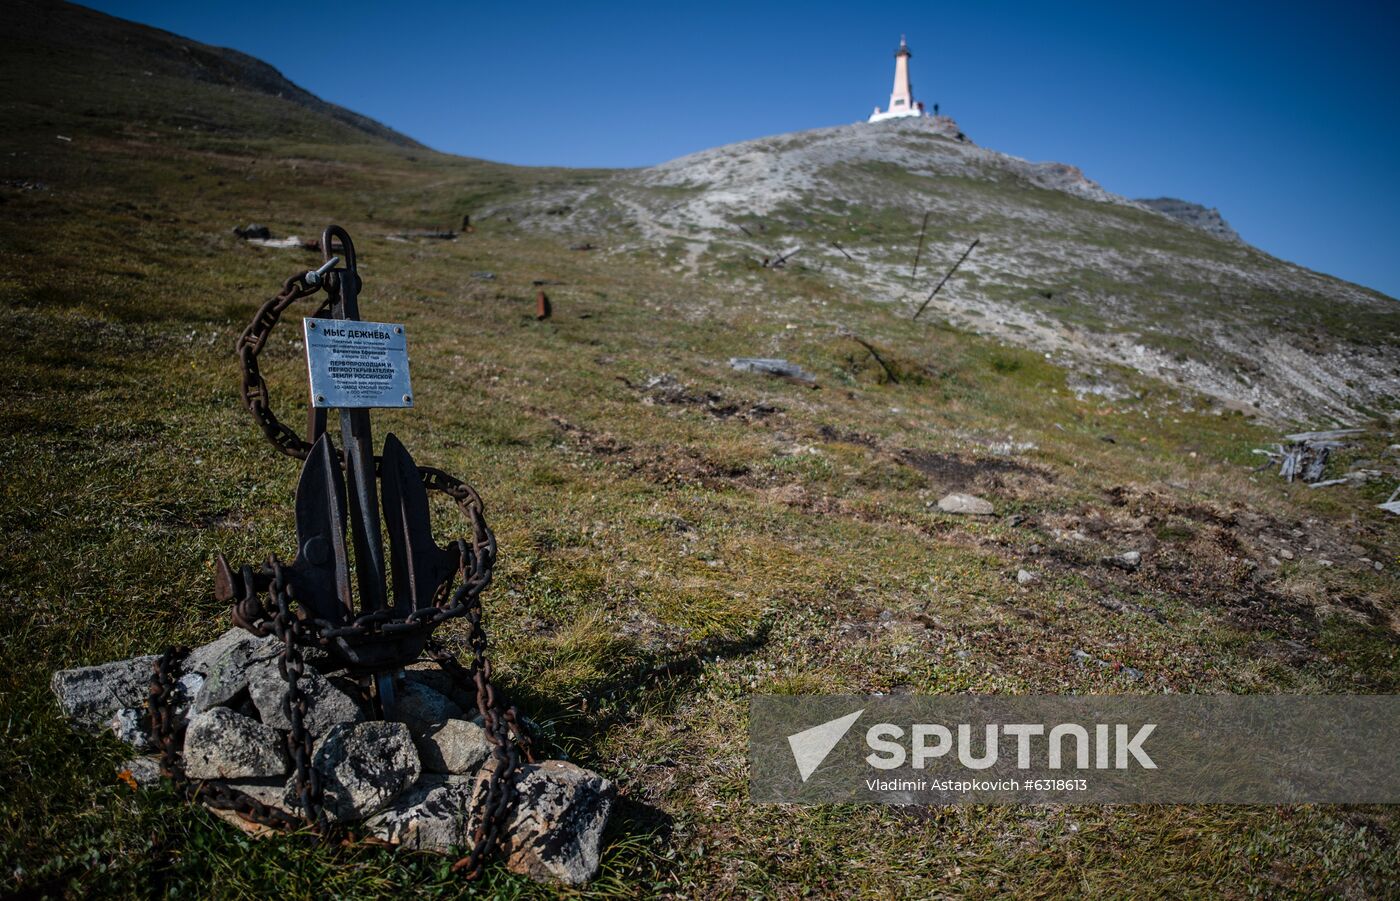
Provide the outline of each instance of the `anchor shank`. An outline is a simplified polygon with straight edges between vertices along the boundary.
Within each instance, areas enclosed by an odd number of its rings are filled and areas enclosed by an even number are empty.
[[[340,414],[342,439],[345,446],[350,497],[350,516],[356,556],[356,565],[362,614],[382,609],[386,606],[386,579],[378,499],[371,440],[369,414],[363,410],[342,410]]]
[[[386,605],[386,575],[375,472],[370,416],[365,409],[340,409],[342,440],[345,449],[350,498],[350,516],[355,548],[361,612],[367,613],[383,609]],[[337,285],[339,297],[334,309],[335,319],[359,321],[357,294],[359,286],[358,274],[353,268],[340,271]]]

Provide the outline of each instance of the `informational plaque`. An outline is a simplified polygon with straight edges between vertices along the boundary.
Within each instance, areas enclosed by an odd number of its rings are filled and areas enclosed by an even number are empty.
[[[414,400],[410,382],[405,330],[402,324],[315,318],[303,318],[303,325],[312,404],[318,408],[366,408],[411,407]]]

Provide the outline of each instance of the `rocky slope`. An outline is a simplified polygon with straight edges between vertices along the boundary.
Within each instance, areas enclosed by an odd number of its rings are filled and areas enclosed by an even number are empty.
[[[1157,198],[1137,200],[1140,204],[1184,223],[1200,229],[1221,239],[1238,242],[1242,240],[1237,232],[1226,222],[1217,209],[1174,198],[1161,197]]]
[[[1120,364],[1197,389],[1241,408],[1285,419],[1346,421],[1393,409],[1400,392],[1400,305],[1376,292],[1281,261],[1238,241],[1218,216],[1190,205],[1190,223],[1179,222],[1188,206],[1138,203],[1108,192],[1071,165],[1031,162],[973,145],[940,121],[905,119],[780,135],[707,150],[646,169],[621,171],[591,184],[542,191],[494,210],[537,229],[577,235],[619,252],[670,248],[692,276],[736,273],[735,265],[801,248],[794,261],[875,302],[914,306],[974,238],[980,246],[928,311],[959,326],[1079,361],[1081,366]],[[930,213],[919,272],[912,274],[921,220]]]

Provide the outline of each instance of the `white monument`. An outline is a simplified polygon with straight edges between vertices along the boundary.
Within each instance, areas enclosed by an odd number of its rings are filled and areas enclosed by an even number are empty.
[[[890,99],[889,108],[883,112],[877,106],[868,121],[875,122],[894,118],[926,116],[922,103],[914,101],[912,95],[912,88],[909,75],[909,60],[912,55],[902,34],[900,45],[895,54],[896,61],[893,90]]]

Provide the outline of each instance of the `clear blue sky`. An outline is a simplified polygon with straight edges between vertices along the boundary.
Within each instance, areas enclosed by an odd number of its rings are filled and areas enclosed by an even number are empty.
[[[1133,3],[902,2],[638,3],[407,3],[101,0],[95,8],[260,57],[312,92],[381,121],[439,150],[521,164],[639,167],[736,140],[860,120],[889,98],[893,51],[902,32],[908,34],[916,99],[939,103],[979,145],[1031,159],[1073,163],[1111,191],[1134,197],[1174,196],[1216,207],[1247,240],[1275,255],[1400,296],[1400,3],[1176,2],[1151,6]]]

